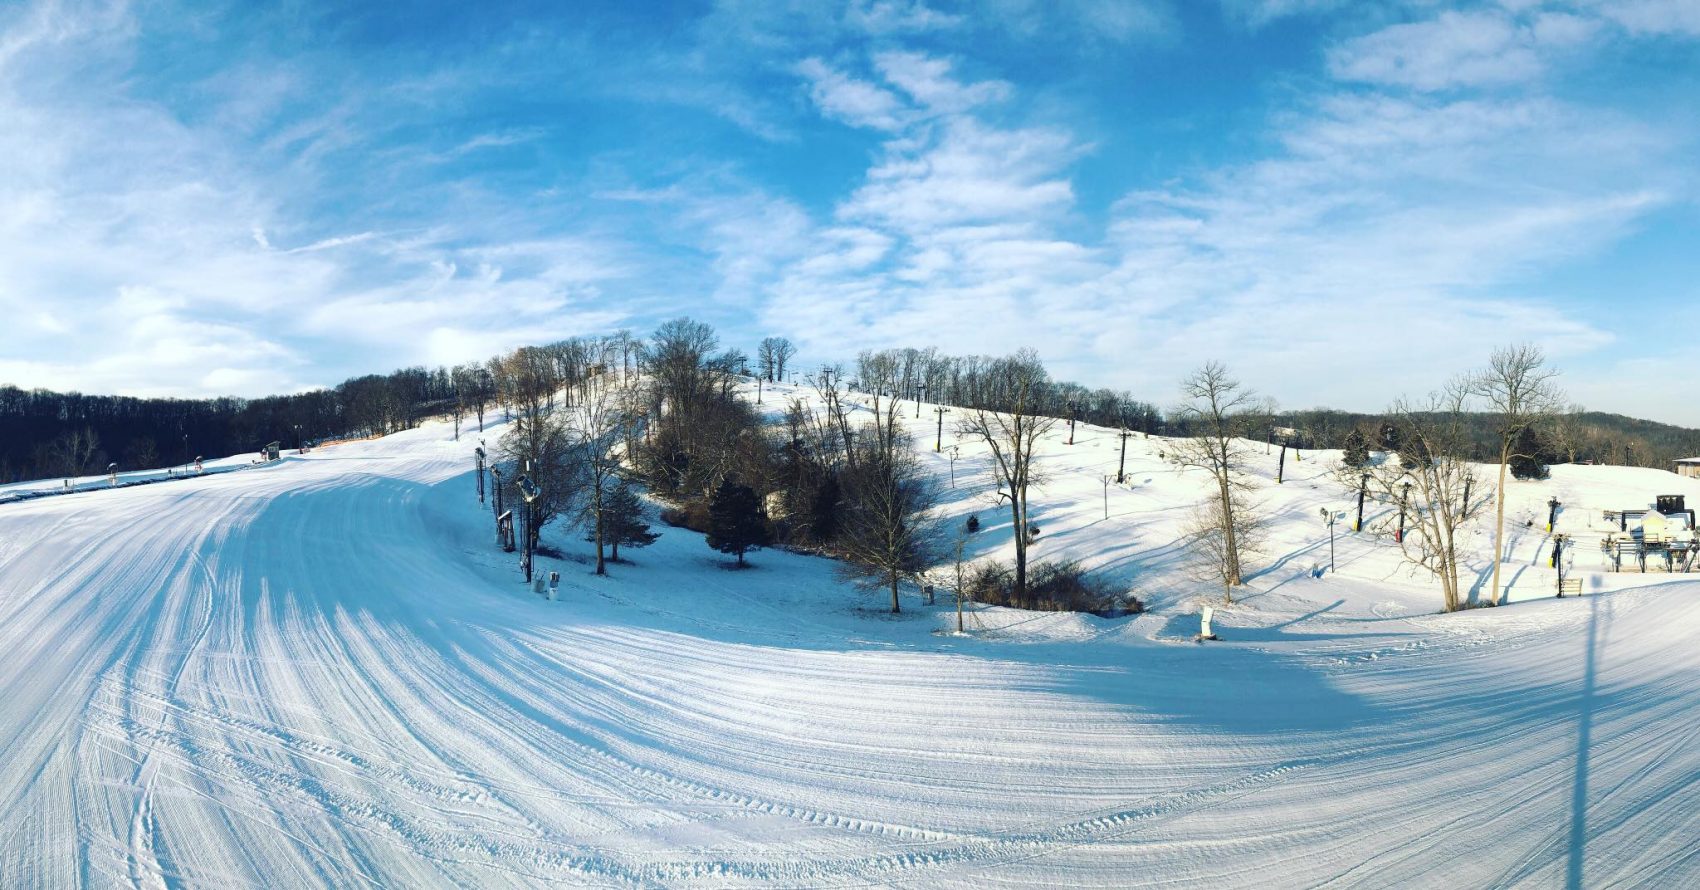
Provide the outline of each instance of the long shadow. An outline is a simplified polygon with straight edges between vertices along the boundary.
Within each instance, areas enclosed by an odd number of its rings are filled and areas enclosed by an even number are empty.
[[[1576,767],[1574,773],[1571,798],[1571,825],[1566,873],[1566,887],[1575,890],[1582,887],[1583,864],[1586,841],[1587,792],[1592,723],[1595,700],[1600,628],[1599,599],[1590,598],[1590,615],[1582,689],[1580,694]]]

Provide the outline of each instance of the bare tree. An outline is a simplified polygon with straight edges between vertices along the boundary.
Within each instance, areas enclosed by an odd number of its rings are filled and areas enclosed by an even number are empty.
[[[1378,500],[1401,505],[1406,511],[1406,531],[1398,541],[1405,559],[1433,574],[1441,584],[1445,612],[1457,611],[1463,605],[1462,582],[1461,528],[1478,513],[1478,499],[1467,500],[1475,483],[1473,464],[1465,457],[1471,441],[1468,408],[1470,381],[1460,378],[1418,406],[1401,399],[1386,412],[1399,431],[1400,455],[1387,453],[1358,467],[1343,464],[1336,472],[1341,483],[1353,491],[1364,485]]]
[[[1023,597],[1027,592],[1029,528],[1028,494],[1031,485],[1039,480],[1034,467],[1035,451],[1040,440],[1059,420],[1043,412],[1048,404],[1049,377],[1034,351],[1024,349],[1014,355],[993,361],[961,414],[959,433],[982,440],[990,451],[997,480],[1009,500],[1015,549],[1015,594]]]
[[[1554,381],[1559,372],[1547,364],[1543,351],[1532,343],[1496,348],[1490,359],[1488,367],[1475,375],[1469,389],[1483,400],[1487,410],[1497,415],[1498,453],[1498,480],[1496,506],[1492,603],[1497,606],[1503,602],[1504,592],[1501,586],[1501,572],[1504,553],[1504,514],[1508,468],[1514,458],[1528,456],[1519,454],[1518,445],[1525,430],[1549,421],[1563,406],[1563,394]]]
[[[1224,602],[1232,603],[1232,588],[1242,583],[1241,566],[1244,557],[1260,552],[1267,532],[1267,525],[1247,499],[1250,492],[1239,486],[1232,486],[1225,498],[1212,495],[1203,501],[1198,512],[1183,527],[1183,535],[1189,552],[1191,567],[1201,581],[1221,585],[1224,593]]]
[[[845,577],[888,588],[892,613],[900,612],[899,588],[902,581],[917,578],[930,561],[929,544],[931,533],[925,516],[934,503],[933,490],[904,431],[892,415],[876,418],[856,441],[856,449],[862,452],[855,469],[844,474],[848,504],[838,541],[845,559],[840,571]]]
[[[788,339],[781,337],[767,337],[762,340],[758,348],[758,369],[769,381],[783,381],[787,365],[796,352],[796,348]]]
[[[605,500],[618,478],[622,458],[615,448],[628,426],[624,411],[631,401],[624,391],[626,385],[614,374],[604,371],[588,375],[580,386],[579,406],[569,415],[568,434],[578,477],[584,485],[584,517],[591,523],[596,555],[595,574],[606,575],[605,554],[608,514],[605,508]]]
[[[1215,490],[1210,506],[1200,514],[1190,536],[1196,546],[1204,548],[1214,576],[1219,575],[1224,586],[1225,600],[1231,602],[1232,588],[1243,584],[1242,556],[1252,552],[1251,543],[1240,538],[1257,527],[1247,498],[1253,487],[1242,471],[1246,454],[1243,437],[1267,415],[1267,407],[1252,390],[1246,389],[1219,362],[1209,362],[1182,381],[1183,402],[1175,410],[1175,415],[1191,432],[1190,438],[1178,440],[1172,451],[1174,461],[1180,465],[1202,468],[1211,474]]]

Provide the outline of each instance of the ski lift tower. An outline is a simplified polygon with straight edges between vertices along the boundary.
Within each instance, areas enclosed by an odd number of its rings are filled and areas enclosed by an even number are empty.
[[[525,504],[525,527],[522,565],[526,584],[531,584],[533,580],[533,565],[537,532],[537,520],[536,503],[542,493],[540,488],[527,476],[521,476],[518,482],[518,487]]]

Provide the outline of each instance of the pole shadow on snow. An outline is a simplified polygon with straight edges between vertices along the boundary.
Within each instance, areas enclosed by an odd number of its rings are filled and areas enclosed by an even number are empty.
[[[1590,611],[1584,668],[1579,703],[1576,764],[1573,775],[1570,808],[1570,830],[1566,870],[1566,888],[1577,890],[1582,887],[1584,855],[1587,838],[1587,793],[1592,725],[1596,694],[1601,618],[1598,598],[1590,598]]]

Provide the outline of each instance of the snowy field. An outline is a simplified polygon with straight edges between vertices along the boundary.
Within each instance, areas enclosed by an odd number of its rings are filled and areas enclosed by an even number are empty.
[[[1658,493],[1700,498],[1700,485],[1656,470],[1560,466],[1549,483],[1516,483],[1510,500],[1512,605],[1439,616],[1439,588],[1404,565],[1382,530],[1397,511],[1372,503],[1364,535],[1339,527],[1335,573],[1319,509],[1353,510],[1356,498],[1327,478],[1334,455],[1309,452],[1274,486],[1276,454],[1254,454],[1275,536],[1239,604],[1218,612],[1219,644],[1193,644],[1198,606],[1215,598],[1182,571],[1176,528],[1203,495],[1202,479],[1164,463],[1162,438],[1129,440],[1127,485],[1104,484],[1119,459],[1114,431],[1058,425],[1042,457],[1051,481],[1034,495],[1040,558],[1078,558],[1134,591],[1153,611],[1129,620],[976,608],[962,637],[946,599],[928,608],[911,591],[899,616],[836,580],[828,561],[768,550],[742,572],[679,528],[598,579],[583,561],[540,562],[565,576],[558,603],[527,593],[475,496],[470,437],[433,422],[410,432],[201,478],[0,503],[0,887],[663,886],[1683,887],[1700,885],[1700,583],[1699,576],[1606,573],[1591,543],[1575,555],[1587,597],[1556,600],[1546,559],[1545,500],[1565,502],[1558,529],[1586,538],[1604,532],[1601,510],[1644,507]],[[932,450],[936,419],[925,405],[913,423],[956,520],[978,511],[977,556],[1008,550],[1008,517],[992,505],[983,452],[964,443],[955,466]],[[552,529],[549,542],[583,559],[577,533]],[[1490,571],[1484,530],[1472,573]]]

